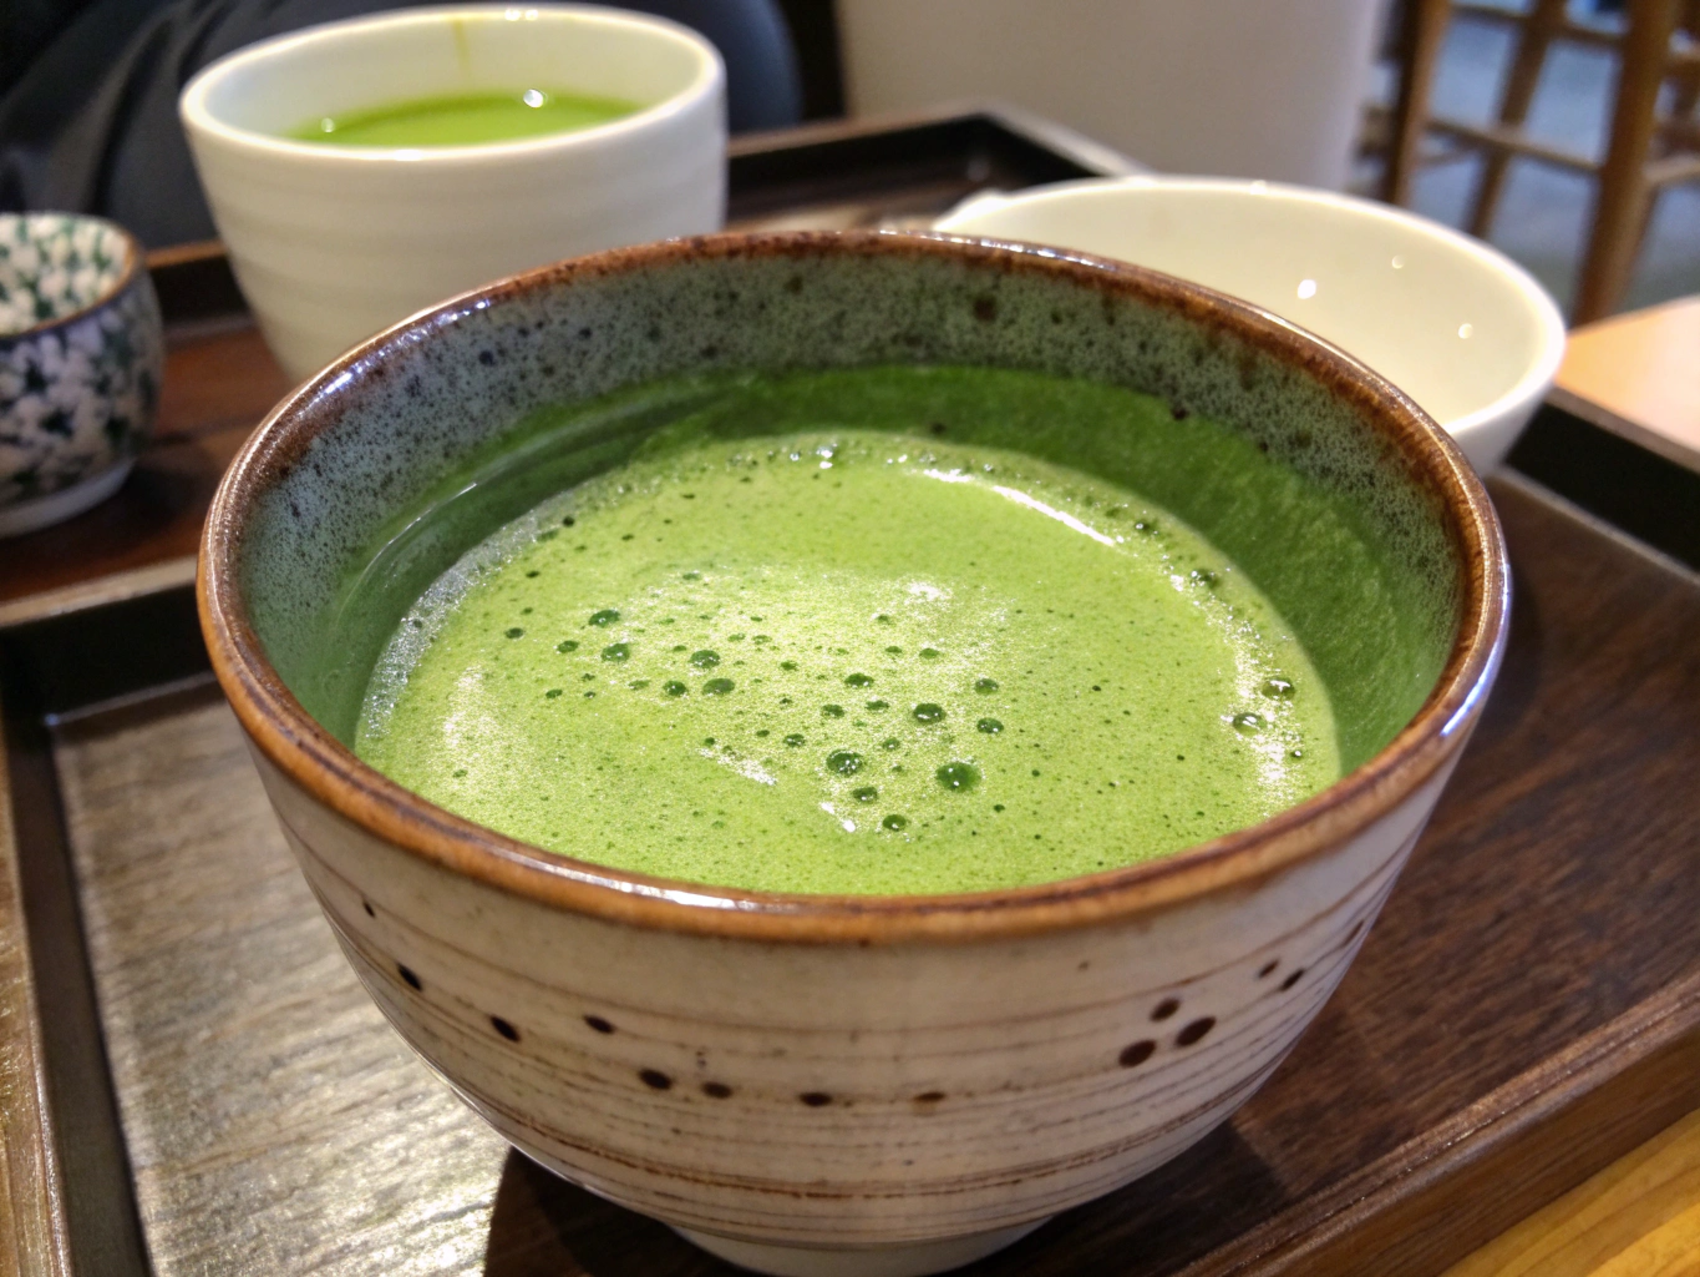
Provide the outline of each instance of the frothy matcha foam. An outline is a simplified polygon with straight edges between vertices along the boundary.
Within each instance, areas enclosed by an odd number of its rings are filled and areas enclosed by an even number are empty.
[[[1054,880],[1148,860],[1265,818],[1327,786],[1341,773],[1329,697],[1304,652],[1253,583],[1180,519],[1110,484],[1014,452],[852,430],[691,443],[660,450],[551,499],[466,553],[407,613],[372,677],[356,739],[358,754],[403,785],[472,820],[576,858],[680,880],[776,891],[868,893],[959,892]]]

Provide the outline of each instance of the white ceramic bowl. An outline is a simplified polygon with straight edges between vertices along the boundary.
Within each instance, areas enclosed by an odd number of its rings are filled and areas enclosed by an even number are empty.
[[[328,24],[247,47],[201,71],[184,90],[179,106],[201,182],[239,283],[273,352],[290,376],[305,377],[358,340],[444,297],[515,271],[607,248],[715,230],[723,221],[725,177],[724,69],[716,49],[688,28],[659,19],[595,6],[425,7]],[[315,118],[423,98],[532,87],[619,98],[644,104],[636,114],[589,129],[484,145],[397,149],[339,146],[285,136]]]
[[[1335,350],[1237,302],[1128,266],[914,236],[793,234],[656,244],[568,262],[457,299],[355,350],[281,403],[228,471],[207,522],[200,580],[204,636],[290,844],[360,978],[402,1035],[519,1149],[590,1190],[666,1221],[714,1252],[769,1273],[838,1277],[932,1273],[962,1264],[1172,1158],[1221,1122],[1268,1078],[1347,970],[1480,715],[1505,643],[1509,577],[1492,503],[1459,453],[1403,395]],[[1397,549],[1394,587],[1332,594],[1338,544],[1253,503],[1203,526],[1306,572],[1289,597],[1263,581],[1324,672],[1340,670],[1335,704],[1343,735],[1384,695],[1396,706],[1357,746],[1361,764],[1325,791],[1263,823],[1154,862],[1038,886],[951,896],[787,896],[650,878],[539,850],[436,808],[363,765],[339,740],[391,621],[340,629],[344,584],[440,477],[528,413],[662,376],[731,369],[819,368],[894,361],[1043,369],[1162,392],[1187,420],[1218,419],[1344,493]],[[1425,614],[1420,660],[1357,636],[1386,633],[1385,598],[1421,599],[1438,582],[1457,608]],[[406,606],[459,547],[423,545],[362,597]],[[593,438],[600,450],[654,427],[648,418]],[[1201,491],[1188,489],[1170,507],[1186,519]]]
[[[1551,385],[1564,352],[1565,326],[1555,302],[1527,272],[1483,242],[1391,206],[1328,192],[1263,182],[1154,176],[1062,183],[1009,196],[987,195],[968,200],[937,223],[935,229],[958,235],[1044,244],[1121,259],[1206,285],[1260,306],[1338,345],[1406,391],[1448,431],[1483,474],[1498,464]]]

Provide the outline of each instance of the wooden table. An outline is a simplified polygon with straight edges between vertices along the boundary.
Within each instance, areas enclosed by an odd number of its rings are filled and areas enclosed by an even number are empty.
[[[1700,1272],[1700,1111],[1696,1111],[1454,1266],[1446,1277],[1693,1277]],[[1570,411],[1674,461],[1700,471],[1700,297],[1692,297],[1586,325],[1572,332],[1554,398]]]
[[[1613,317],[1572,331],[1555,396],[1565,407],[1653,452],[1694,470],[1700,470],[1700,295]]]

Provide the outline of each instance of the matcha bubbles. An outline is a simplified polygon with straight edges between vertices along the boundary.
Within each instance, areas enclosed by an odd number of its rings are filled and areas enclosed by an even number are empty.
[[[1116,332],[1122,310],[1084,289],[1046,301],[1037,278],[968,298],[892,284],[891,310],[860,316],[848,267],[795,268],[779,255],[734,270],[694,264],[703,291],[653,307],[644,290],[673,284],[650,275],[615,318],[597,318],[598,275],[581,284],[580,321],[517,310],[504,334],[454,360],[373,384],[387,405],[369,430],[407,421],[407,456],[340,444],[349,475],[403,469],[373,502],[316,523],[318,478],[266,507],[266,551],[251,561],[257,632],[301,705],[360,758],[405,789],[473,823],[570,861],[718,888],[812,895],[933,895],[1027,887],[1142,865],[1259,825],[1318,794],[1380,751],[1419,708],[1439,674],[1459,595],[1442,527],[1368,437],[1350,433],[1348,410],[1249,351],[1234,355],[1225,385],[1207,343],[1162,350],[1163,328]],[[1203,371],[1163,377],[1148,391],[1121,364],[1147,346],[1154,365]],[[1010,343],[1009,367],[951,356],[987,340]]]
[[[1007,448],[972,443],[982,411],[1032,420],[1091,418],[1107,429],[1153,433],[1174,427],[1168,406],[1150,397],[1051,377],[965,368],[885,367],[830,374],[734,377],[646,391],[677,403],[676,418],[632,461],[550,498],[465,553],[402,617],[367,690],[355,748],[374,767],[449,810],[557,852],[658,876],[780,892],[948,893],[1054,880],[1151,859],[1266,818],[1330,784],[1341,772],[1329,694],[1302,647],[1251,578],[1179,517],[1144,495]],[[1202,421],[1237,483],[1257,487],[1289,476]],[[905,402],[932,407],[913,435],[857,428]],[[757,417],[777,432],[723,440],[716,427]]]

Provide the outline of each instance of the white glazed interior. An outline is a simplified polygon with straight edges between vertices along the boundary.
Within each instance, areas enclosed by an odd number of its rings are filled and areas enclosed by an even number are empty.
[[[248,47],[200,72],[184,91],[179,107],[202,184],[240,284],[285,372],[303,378],[359,339],[443,298],[495,278],[564,257],[719,228],[724,212],[725,161],[724,72],[719,55],[700,35],[663,20],[595,6],[473,7],[413,9],[325,25]],[[423,97],[528,86],[634,99],[646,109],[596,128],[472,147],[387,149],[338,146],[280,136],[326,114]]]
[[[1340,346],[1401,387],[1453,435],[1476,468],[1485,473],[1500,461],[1555,377],[1564,349],[1564,322],[1552,300],[1532,277],[1491,247],[1422,218],[1373,202],[1316,190],[1267,183],[1195,178],[1136,177],[1057,184],[1014,195],[972,198],[939,221],[935,228],[949,233],[1048,244],[1133,262],[1218,289],[1271,311]]]

